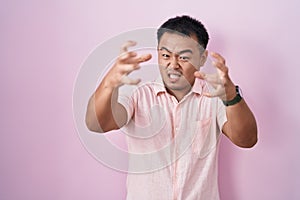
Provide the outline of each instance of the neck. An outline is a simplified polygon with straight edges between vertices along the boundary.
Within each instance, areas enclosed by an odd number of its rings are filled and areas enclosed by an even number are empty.
[[[184,96],[190,92],[191,88],[192,87],[188,87],[183,89],[178,90],[174,90],[167,88],[166,88],[168,93],[174,96],[177,100],[179,103],[183,98]]]

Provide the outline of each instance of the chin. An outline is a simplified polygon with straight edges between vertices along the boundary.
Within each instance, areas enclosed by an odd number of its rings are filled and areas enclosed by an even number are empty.
[[[174,83],[176,84],[172,83],[167,83],[169,84],[165,84],[166,87],[171,90],[178,90],[176,91],[182,90],[187,87],[187,86],[180,84]]]

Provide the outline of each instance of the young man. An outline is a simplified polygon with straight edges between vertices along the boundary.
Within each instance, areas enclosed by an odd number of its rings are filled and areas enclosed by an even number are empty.
[[[162,199],[215,200],[219,199],[217,176],[217,157],[219,137],[220,132],[226,135],[235,145],[246,148],[253,147],[257,141],[257,128],[254,116],[239,92],[239,88],[231,80],[228,73],[228,69],[222,56],[216,53],[211,53],[218,73],[214,75],[206,74],[199,71],[200,67],[205,63],[208,55],[206,48],[209,37],[205,28],[201,22],[188,16],[183,16],[169,19],[157,30],[158,46],[158,61],[161,78],[152,82],[141,85],[131,94],[120,92],[123,84],[136,85],[141,81],[128,78],[128,74],[140,68],[140,63],[147,61],[152,58],[150,54],[138,56],[135,52],[131,52],[127,50],[136,43],[132,41],[128,41],[123,45],[121,54],[90,99],[86,116],[87,127],[92,131],[101,133],[120,128],[127,134],[128,150],[143,157],[138,159],[130,158],[129,167],[134,171],[146,173],[128,175],[127,186],[127,199],[133,200],[138,199]],[[213,90],[207,85],[213,85]]]

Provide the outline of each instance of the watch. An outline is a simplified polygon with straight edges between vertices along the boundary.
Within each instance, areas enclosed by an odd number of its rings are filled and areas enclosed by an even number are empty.
[[[223,102],[225,106],[229,106],[234,105],[238,103],[242,100],[242,95],[241,97],[242,93],[239,87],[240,86],[235,86],[236,88],[236,95],[232,100],[228,101],[223,101]]]

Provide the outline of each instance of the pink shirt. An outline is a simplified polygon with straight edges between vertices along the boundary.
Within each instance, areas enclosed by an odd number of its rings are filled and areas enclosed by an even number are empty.
[[[175,97],[167,93],[161,80],[144,84],[138,87],[131,93],[125,92],[120,89],[119,97],[119,101],[126,108],[128,115],[128,123],[121,129],[127,136],[128,151],[130,152],[127,182],[127,200],[219,200],[217,176],[217,156],[220,131],[226,120],[226,114],[224,106],[219,98],[209,98],[202,95],[202,91],[208,91],[207,83],[197,78],[191,91],[178,103]]]

